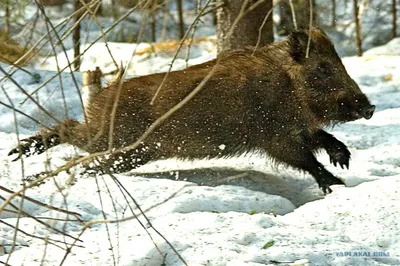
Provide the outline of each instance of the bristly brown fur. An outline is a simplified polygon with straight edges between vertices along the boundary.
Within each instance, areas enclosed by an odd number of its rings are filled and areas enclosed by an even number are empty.
[[[147,138],[140,149],[112,157],[109,162],[122,156],[126,161],[123,168],[119,168],[114,171],[125,171],[155,159],[172,157],[191,158],[204,158],[236,155],[253,150],[261,150],[270,155],[274,160],[311,173],[323,189],[329,191],[329,185],[342,183],[325,169],[315,158],[313,153],[320,148],[326,149],[331,157],[338,156],[342,159],[331,159],[348,166],[350,155],[345,145],[324,131],[322,127],[355,119],[354,114],[372,105],[347,73],[330,40],[321,30],[313,29],[311,33],[311,44],[309,58],[305,58],[309,31],[296,31],[282,41],[257,49],[253,54],[253,48],[249,48],[225,52],[220,55],[214,74],[198,94],[182,108],[174,114]],[[200,83],[217,61],[217,59],[179,71],[171,72],[160,92],[154,105],[149,104],[166,73],[154,74],[130,79],[122,84],[120,100],[115,118],[115,129],[113,133],[113,145],[117,148],[125,147],[135,142],[155,120],[181,101]],[[96,97],[87,111],[88,123],[73,126],[61,141],[76,145],[90,152],[104,151],[108,148],[110,120],[111,112],[118,88],[118,84],[111,84]],[[88,133],[94,141],[88,146]]]

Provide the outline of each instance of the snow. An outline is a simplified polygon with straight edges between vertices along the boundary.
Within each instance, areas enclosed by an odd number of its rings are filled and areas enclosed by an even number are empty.
[[[375,47],[367,51],[366,51],[364,55],[391,55],[395,56],[396,55],[400,55],[400,50],[399,52],[398,48],[400,45],[400,38],[395,38],[386,44],[382,46]]]
[[[379,49],[379,53],[371,52],[360,58],[347,57],[343,61],[350,74],[378,108],[372,120],[358,120],[328,130],[349,146],[352,156],[349,171],[331,166],[326,154],[322,152],[318,158],[330,171],[344,180],[347,186],[332,186],[333,193],[324,197],[311,176],[282,166],[275,166],[263,155],[258,153],[246,154],[236,158],[195,161],[179,161],[174,159],[152,162],[128,173],[116,175],[126,192],[109,176],[75,177],[62,173],[37,188],[27,189],[25,195],[38,201],[78,213],[81,219],[92,224],[85,226],[73,217],[17,197],[0,215],[0,261],[15,265],[59,265],[67,252],[65,244],[52,245],[41,239],[33,238],[21,232],[16,233],[9,225],[16,225],[25,232],[53,241],[58,240],[72,244],[74,236],[80,239],[68,255],[63,265],[183,265],[167,243],[150,226],[149,221],[172,245],[189,265],[400,265],[400,259],[400,132],[400,56],[394,53],[400,49],[400,44],[397,39]],[[0,186],[16,191],[21,188],[23,174],[30,175],[62,165],[75,155],[83,153],[68,145],[60,145],[43,154],[24,159],[22,168],[22,161],[12,162],[7,153],[18,143],[13,112],[0,104]],[[58,120],[67,116],[82,119],[80,98],[70,73],[65,73],[54,79],[33,95]],[[16,108],[42,121],[53,123],[31,99],[22,104],[26,98],[17,87],[16,83],[30,94],[53,76],[55,72],[28,68],[31,73],[39,74],[40,80],[18,69],[12,76],[15,84],[1,75],[1,84]],[[146,53],[133,55],[131,76],[167,70],[172,56],[169,51],[150,55]],[[214,40],[208,40],[195,45],[187,63],[193,64],[208,60],[215,55]],[[107,53],[102,44],[95,44],[83,59],[85,66],[111,66],[110,58],[95,56]],[[28,118],[17,113],[18,128],[22,138],[34,134],[40,127]],[[138,51],[135,44],[109,43],[118,59],[127,59],[127,51]],[[181,56],[176,63],[176,70],[185,67],[187,60]],[[0,89],[0,101],[10,105],[4,91]],[[17,206],[31,216],[18,218]],[[31,217],[47,222],[53,229],[46,228]],[[149,219],[144,219],[134,202],[133,197]],[[77,83],[81,85],[81,74],[73,73]],[[1,190],[2,202],[11,195]],[[15,237],[14,253],[9,254]],[[61,87],[67,97],[62,101]],[[61,235],[56,229],[66,233],[72,237]],[[50,69],[52,58],[44,68]],[[9,66],[1,64],[2,69],[8,70]],[[124,221],[104,223],[103,220]],[[70,221],[55,220],[67,217]],[[149,44],[140,44],[142,50]],[[221,142],[220,150],[226,146]]]

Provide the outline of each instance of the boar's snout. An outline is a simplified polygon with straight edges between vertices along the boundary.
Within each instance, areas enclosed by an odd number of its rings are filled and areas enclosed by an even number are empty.
[[[339,121],[352,121],[363,118],[369,119],[373,116],[376,106],[371,104],[368,99],[364,94],[360,93],[355,95],[347,95],[339,100],[339,107],[340,117]]]
[[[361,115],[366,119],[368,120],[369,119],[372,117],[376,107],[375,105],[370,105],[370,106],[361,111]]]

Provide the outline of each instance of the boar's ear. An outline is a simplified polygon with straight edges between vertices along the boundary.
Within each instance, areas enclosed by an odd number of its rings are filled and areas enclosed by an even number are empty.
[[[292,57],[295,61],[300,63],[305,57],[308,39],[308,35],[305,31],[301,30],[302,31],[296,31],[292,32],[288,37],[289,39],[290,49],[290,53]]]

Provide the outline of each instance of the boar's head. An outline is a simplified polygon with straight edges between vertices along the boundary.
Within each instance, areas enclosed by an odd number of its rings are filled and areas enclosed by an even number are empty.
[[[294,84],[299,92],[301,100],[309,109],[312,113],[313,117],[323,124],[333,124],[342,122],[351,121],[361,118],[370,119],[374,112],[375,106],[370,104],[369,100],[362,92],[354,80],[348,74],[340,58],[337,54],[332,43],[323,31],[316,29],[311,29],[311,40],[309,50],[309,57],[306,59],[306,50],[310,31],[306,30],[293,32],[288,38],[291,56],[294,60],[294,64],[291,68],[291,75],[294,80]]]

